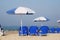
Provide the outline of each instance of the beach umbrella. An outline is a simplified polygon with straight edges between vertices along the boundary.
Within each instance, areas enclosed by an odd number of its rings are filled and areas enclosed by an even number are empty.
[[[57,23],[60,23],[60,20],[57,20]]]
[[[36,12],[31,9],[26,7],[17,7],[19,8],[14,8],[10,10],[7,11],[8,14],[17,15],[32,15]],[[22,19],[21,21],[21,26],[22,24]]]
[[[57,23],[60,23],[60,20],[57,20]]]
[[[56,29],[57,33],[60,33],[60,27],[57,27]],[[58,21],[56,22],[60,24],[60,20],[56,20]],[[60,26],[60,25],[59,24],[59,26]]]
[[[18,8],[14,8],[12,9],[7,11],[8,14],[17,15],[32,15],[36,12],[31,9],[26,7],[16,7]],[[22,17],[21,19],[21,28],[22,26]]]
[[[60,20],[57,20],[57,23],[60,23]]]
[[[42,16],[42,17],[35,18],[33,21],[36,22],[44,22],[48,21],[48,18]],[[42,24],[41,23],[41,25],[42,25]]]

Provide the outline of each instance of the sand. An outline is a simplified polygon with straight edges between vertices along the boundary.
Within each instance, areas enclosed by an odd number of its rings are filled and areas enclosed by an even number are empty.
[[[4,33],[7,35],[3,36],[0,36],[0,40],[60,40],[60,32],[58,35],[57,33],[53,34],[49,34],[46,36],[19,36],[17,31],[11,31]]]

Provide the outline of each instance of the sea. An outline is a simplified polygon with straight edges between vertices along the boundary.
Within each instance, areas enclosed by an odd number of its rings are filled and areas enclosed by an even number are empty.
[[[19,29],[20,26],[2,26],[3,30],[10,30],[8,31],[14,30],[12,31],[16,30],[20,30]]]

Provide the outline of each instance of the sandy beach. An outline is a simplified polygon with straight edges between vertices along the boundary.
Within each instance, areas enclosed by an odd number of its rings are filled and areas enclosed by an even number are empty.
[[[7,34],[4,36],[0,36],[0,40],[60,40],[60,34],[54,33],[56,34],[49,34],[46,36],[20,36],[18,35],[18,31],[10,31],[5,33]]]

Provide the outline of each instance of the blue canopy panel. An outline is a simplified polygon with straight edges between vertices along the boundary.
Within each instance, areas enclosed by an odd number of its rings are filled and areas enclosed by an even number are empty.
[[[55,33],[56,29],[56,28],[53,27],[49,29],[50,33]]]
[[[56,28],[56,32],[59,33],[60,33],[60,28],[58,28],[60,27]]]
[[[33,33],[37,32],[35,31],[39,29],[38,28],[37,26],[30,26],[30,30],[28,30],[32,33]]]
[[[13,9],[9,10],[6,12],[9,14],[15,14],[15,12],[16,8]]]
[[[47,35],[48,31],[49,31],[49,27],[47,26],[41,26],[39,30],[40,31],[42,31],[38,33],[42,35],[42,36]]]
[[[23,26],[21,27],[20,25],[19,32],[19,37],[22,33],[24,35],[28,35],[28,27],[27,26]]]
[[[30,26],[29,31],[29,35],[38,35],[38,27],[36,26]]]

